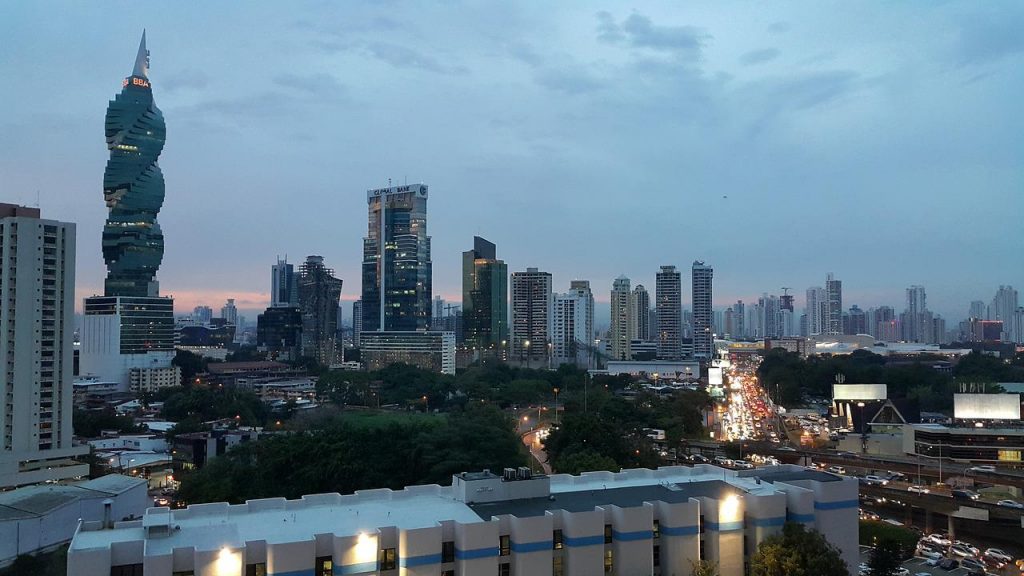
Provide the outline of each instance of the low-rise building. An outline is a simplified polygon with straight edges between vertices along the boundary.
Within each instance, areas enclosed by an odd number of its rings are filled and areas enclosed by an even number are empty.
[[[851,568],[858,558],[857,480],[788,464],[739,472],[699,464],[695,466],[533,477],[527,469],[507,469],[502,476],[486,472],[456,474],[451,486],[413,486],[400,491],[364,490],[351,495],[321,494],[290,501],[280,498],[255,500],[239,505],[220,503],[193,505],[181,510],[151,508],[141,520],[119,523],[109,530],[94,522],[81,522],[68,553],[68,576],[101,576],[143,573],[147,576],[243,574],[453,575],[562,576],[688,574],[698,558],[717,562],[721,576],[742,576],[760,541],[779,532],[786,521],[798,522],[822,532]]]
[[[176,470],[190,470],[201,468],[209,461],[225,453],[231,448],[239,444],[257,440],[260,431],[251,429],[238,429],[236,430],[217,430],[191,433],[176,435],[172,442],[172,450],[173,464]]]
[[[693,361],[622,361],[608,360],[605,370],[596,370],[591,373],[612,375],[625,374],[655,378],[684,379],[698,379],[701,374],[699,362]]]
[[[360,358],[369,371],[378,370],[394,363],[406,363],[423,369],[446,374],[455,374],[455,332],[431,331],[376,331],[362,333],[360,343]]]

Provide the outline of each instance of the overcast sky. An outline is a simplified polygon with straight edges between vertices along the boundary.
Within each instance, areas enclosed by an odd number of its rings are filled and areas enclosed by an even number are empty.
[[[176,297],[178,312],[235,297],[244,310],[266,306],[271,265],[279,254],[297,263],[308,254],[321,254],[344,281],[343,299],[358,298],[367,188],[418,180],[430,185],[428,229],[433,238],[434,293],[457,301],[461,295],[460,255],[478,234],[494,242],[512,271],[535,267],[553,272],[556,291],[566,291],[572,278],[590,279],[598,300],[607,300],[613,278],[623,273],[652,290],[658,265],[673,264],[686,271],[696,258],[715,266],[715,307],[793,286],[799,296],[833,272],[844,282],[844,307],[889,304],[902,311],[906,286],[923,283],[932,309],[958,320],[972,299],[990,300],[999,284],[1024,285],[1024,1],[868,2],[730,3],[489,2],[3,3],[0,22],[0,201],[41,205],[44,216],[78,223],[78,297],[103,292],[100,234],[106,213],[102,192],[105,108],[131,70],[141,30],[147,28],[153,90],[167,121],[167,143],[160,161],[168,187],[159,220],[167,238],[160,290]]]

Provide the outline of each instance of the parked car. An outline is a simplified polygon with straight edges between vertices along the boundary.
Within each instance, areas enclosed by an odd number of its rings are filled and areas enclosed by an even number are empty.
[[[997,502],[997,505],[1000,506],[1018,509],[1024,509],[1024,504],[1020,503],[1016,501],[1007,499],[1008,500],[1001,500]]]
[[[733,463],[731,459],[724,457],[720,456],[716,456],[713,461],[716,465],[728,467],[732,467]]]
[[[846,471],[845,467],[839,466],[831,466],[826,470],[829,472],[836,474],[845,475]]]
[[[985,565],[978,560],[971,558],[964,558],[961,562],[961,567],[970,570],[978,570],[985,571]]]
[[[710,459],[700,454],[694,454],[690,456],[691,462],[695,463],[706,464],[710,463]]]
[[[902,473],[893,471],[886,471],[886,477],[891,480],[898,480],[905,479],[906,475]]]
[[[738,469],[745,470],[754,469],[754,465],[751,463],[744,460],[733,460],[732,463],[733,466]]]
[[[976,547],[968,542],[962,541],[956,540],[958,541],[954,541],[953,545],[960,546],[965,548],[971,552],[975,556],[980,555],[980,550]]]
[[[909,492],[923,494],[929,494],[930,490],[928,487],[919,485],[912,485],[907,488],[908,493]]]
[[[951,571],[955,569],[959,566],[959,561],[952,558],[948,558],[938,563],[938,567],[942,569],[947,571]]]
[[[862,478],[862,480],[865,484],[885,486],[889,483],[889,480],[875,475],[867,475]]]
[[[985,557],[997,560],[1001,562],[1006,563],[1012,561],[1013,557],[1000,549],[994,548],[989,548],[985,550],[984,555]]]
[[[910,576],[910,570],[904,567],[899,567],[894,573],[895,576]]]
[[[964,489],[952,489],[951,492],[953,498],[961,500],[970,500],[975,501],[979,499],[981,495],[976,492],[970,490]]]
[[[945,556],[942,553],[929,548],[922,548],[918,550],[918,555],[924,558],[931,559],[941,559]]]
[[[951,540],[947,536],[939,533],[929,534],[930,535],[925,536],[925,540],[941,546],[948,546],[952,544]]]
[[[970,471],[981,473],[996,473],[997,471],[994,465],[976,465],[968,468],[969,472]]]
[[[950,553],[956,556],[963,558],[971,558],[974,554],[968,547],[957,544],[950,547]]]

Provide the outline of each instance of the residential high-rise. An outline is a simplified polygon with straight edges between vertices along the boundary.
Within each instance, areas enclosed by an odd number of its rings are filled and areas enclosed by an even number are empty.
[[[806,295],[805,312],[807,316],[807,324],[808,336],[813,336],[827,333],[828,327],[828,303],[825,289],[818,287],[807,288]]]
[[[287,256],[284,260],[278,258],[277,263],[272,266],[271,307],[291,307],[298,306],[298,278],[294,271],[294,266],[287,262]]]
[[[300,307],[302,318],[302,356],[312,357],[320,364],[330,365],[336,361],[337,308],[341,293],[343,281],[333,276],[335,270],[325,267],[322,256],[310,255],[300,269],[300,273],[298,282]]]
[[[860,309],[857,304],[851,306],[848,312],[844,317],[844,328],[843,333],[848,335],[867,334],[867,316],[864,310]]]
[[[827,275],[825,290],[826,294],[826,301],[824,333],[830,335],[840,335],[843,333],[842,328],[842,317],[843,313],[842,300],[842,282],[835,279],[833,273]]]
[[[540,271],[536,268],[527,268],[526,272],[515,272],[511,274],[512,312],[511,357],[528,364],[533,360],[547,360],[551,343],[553,308],[552,278],[550,273]]]
[[[931,342],[933,318],[927,309],[925,287],[918,285],[913,285],[906,290],[906,307],[902,317],[903,339],[910,342]]]
[[[353,346],[358,348],[360,345],[360,336],[362,332],[362,323],[363,319],[362,310],[362,300],[356,300],[352,306],[352,314]]]
[[[702,261],[694,261],[692,268],[692,291],[694,358],[701,360],[710,359],[714,354],[713,335],[711,330],[712,316],[712,300],[713,268]]]
[[[649,313],[650,305],[650,299],[649,294],[646,289],[642,284],[637,284],[632,293],[633,334],[635,339],[646,342],[651,340],[650,321]]]
[[[657,355],[658,359],[675,361],[682,359],[682,332],[681,275],[674,266],[661,266],[660,271],[656,274],[655,301],[658,328],[657,337],[658,350]]]
[[[970,303],[969,309],[968,318],[976,318],[983,319],[987,318],[987,308],[984,302],[980,300],[975,300]]]
[[[735,325],[733,336],[735,338],[746,338],[748,335],[746,330],[745,317],[745,305],[742,300],[738,300],[733,306],[734,316],[734,327]]]
[[[201,306],[203,305],[194,307],[193,314],[193,323],[201,325],[207,325],[211,323],[212,317],[212,309],[208,306]]]
[[[1024,336],[1018,329],[1018,324],[1015,317],[1019,308],[1018,291],[1011,286],[1000,286],[993,299],[989,309],[989,319],[1003,321],[1003,329],[1002,340],[1007,342],[1024,343]]]
[[[869,312],[869,327],[874,331],[868,332],[878,340],[889,341],[894,341],[899,337],[895,327],[896,323],[896,316],[893,308],[889,306],[881,306]],[[892,340],[887,340],[886,336],[890,336],[895,335]]]
[[[295,361],[301,357],[303,316],[299,307],[272,306],[257,316],[257,336],[256,340],[258,351],[269,353],[271,359]]]
[[[427,233],[427,210],[428,188],[424,183],[368,190],[368,233],[364,240],[362,272],[363,331],[401,331],[428,330],[431,322],[432,279],[431,241]]]
[[[572,281],[569,292],[554,296],[554,317],[552,330],[554,365],[569,363],[579,366],[588,366],[593,335],[593,314],[594,302],[588,281]]]
[[[180,369],[172,364],[174,353],[173,299],[159,296],[156,274],[162,259],[164,239],[156,217],[164,201],[164,181],[157,159],[164,145],[166,129],[162,114],[155,104],[148,75],[149,56],[144,32],[132,74],[122,82],[122,91],[107,105],[105,133],[109,157],[104,174],[103,187],[108,214],[102,237],[102,251],[108,271],[103,295],[85,298],[81,338],[80,373],[119,383],[126,392],[133,382],[151,382],[180,383]]]
[[[496,246],[482,237],[474,236],[474,248],[462,253],[462,324],[463,340],[466,347],[475,351],[494,350],[501,356],[505,357],[508,337],[508,269],[504,261],[496,258]]]
[[[227,299],[226,303],[221,309],[221,313],[220,317],[224,319],[227,324],[236,325],[238,324],[238,314],[234,299]]]
[[[0,432],[3,442],[0,451],[0,488],[88,474],[88,465],[64,466],[59,461],[88,451],[72,447],[72,398],[76,224],[41,219],[39,209],[0,203],[0,323],[6,336],[0,339],[0,355],[4,368],[0,373],[0,386],[6,399],[0,412]]]
[[[633,310],[633,300],[630,288],[630,279],[624,276],[619,276],[613,283],[611,294],[611,318],[609,335],[610,355],[613,360],[631,360],[631,344],[635,322]]]

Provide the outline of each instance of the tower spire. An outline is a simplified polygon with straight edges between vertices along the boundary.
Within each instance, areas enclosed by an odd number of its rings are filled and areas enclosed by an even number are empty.
[[[146,47],[146,33],[144,28],[132,75],[145,78],[148,78],[149,62],[149,52]]]

